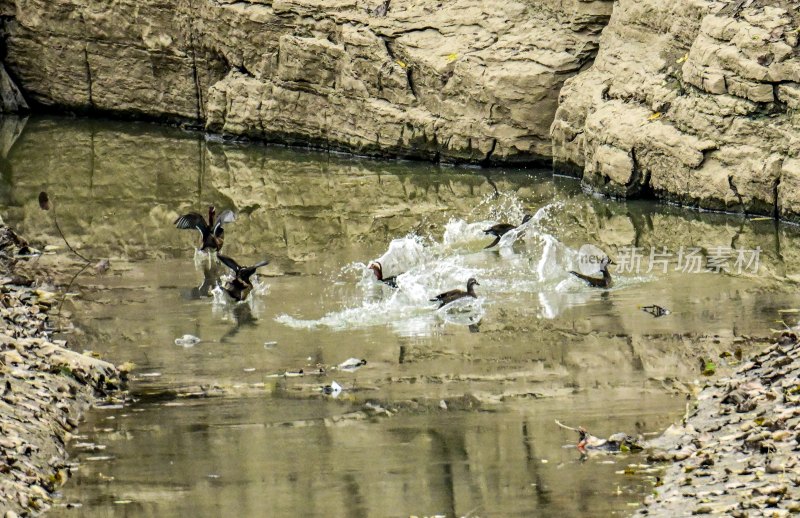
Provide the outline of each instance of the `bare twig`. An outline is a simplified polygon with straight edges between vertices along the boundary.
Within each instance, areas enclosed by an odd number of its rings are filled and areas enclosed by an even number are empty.
[[[64,302],[68,294],[71,287],[76,279],[82,273],[89,267],[91,263],[87,262],[76,274],[74,274],[67,286],[63,294],[59,304],[56,316],[57,320],[59,320],[59,326],[60,324],[60,320],[61,310]]]
[[[43,191],[39,195],[38,200],[40,208],[45,211],[52,209],[53,215],[53,222],[60,236],[70,251],[85,262],[79,271],[73,276],[65,289],[58,306],[56,317],[59,322],[59,330],[61,325],[60,317],[62,308],[70,289],[77,278],[83,272],[92,264],[92,260],[89,259],[76,250],[68,241],[59,224],[57,218],[55,203],[51,201],[47,192]]]
[[[53,211],[53,219],[55,226],[59,233],[69,250],[86,262],[91,264],[91,261],[73,248],[65,236],[58,223],[56,212],[55,205],[54,202],[51,206]]]
[[[556,418],[555,422],[559,427],[572,431],[577,432],[575,433],[580,433],[580,431],[578,428],[574,428],[563,424],[559,421]]]

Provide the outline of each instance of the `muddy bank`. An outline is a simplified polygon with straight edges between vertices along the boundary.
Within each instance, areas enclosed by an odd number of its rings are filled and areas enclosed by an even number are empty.
[[[113,365],[69,349],[64,341],[54,339],[49,312],[59,304],[56,294],[43,288],[34,265],[36,257],[24,256],[28,245],[8,227],[0,223],[0,363],[0,514],[7,518],[37,514],[48,509],[52,501],[52,493],[66,481],[71,473],[64,444],[89,405],[109,396],[119,384],[119,373]]]
[[[663,484],[658,487],[636,516],[674,516],[692,514],[709,514],[739,517],[750,516],[780,516],[800,512],[800,480],[797,473],[800,421],[800,346],[794,337],[785,337],[742,365],[734,375],[714,381],[702,391],[688,416],[681,425],[670,427],[654,445],[665,449],[654,454],[652,459],[674,461],[663,477]]]

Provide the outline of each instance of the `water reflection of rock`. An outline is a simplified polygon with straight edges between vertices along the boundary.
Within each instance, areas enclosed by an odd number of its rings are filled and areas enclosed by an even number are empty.
[[[234,253],[247,255],[273,251],[294,261],[314,258],[326,248],[328,253],[346,255],[351,242],[381,244],[422,224],[429,215],[469,213],[472,203],[495,190],[483,176],[426,165],[351,160],[318,153],[307,154],[271,148],[210,143],[193,134],[142,124],[122,124],[80,120],[40,119],[32,121],[19,143],[19,151],[11,157],[13,169],[9,176],[9,203],[23,227],[41,231],[44,216],[33,211],[34,201],[31,194],[45,187],[58,199],[63,227],[71,234],[78,234],[101,254],[141,257],[158,255],[147,248],[148,242],[159,242],[176,255],[188,250],[188,237],[175,232],[170,223],[179,211],[214,203],[221,208],[233,208],[241,213],[225,245]],[[501,188],[530,192],[531,184],[526,175],[516,174],[497,181]],[[533,185],[541,197],[553,190],[548,184]],[[131,223],[138,230],[128,233]]]
[[[211,203],[240,211],[240,217],[230,231],[230,251],[246,255],[273,252],[294,262],[328,255],[343,257],[354,254],[352,243],[379,248],[410,230],[436,228],[450,215],[469,218],[477,202],[497,191],[515,191],[520,198],[540,205],[558,195],[569,196],[575,188],[557,189],[550,180],[537,181],[524,174],[485,176],[423,164],[387,163],[343,158],[317,153],[301,153],[253,145],[227,145],[205,142],[197,135],[152,125],[40,118],[31,120],[10,155],[5,191],[12,217],[22,223],[22,232],[42,231],[45,215],[34,210],[36,193],[45,186],[58,200],[63,227],[103,255],[154,256],[147,243],[160,242],[169,253],[182,254],[189,249],[188,237],[174,231],[169,223],[179,211]],[[782,226],[777,232],[771,222],[750,223],[742,219],[665,209],[654,212],[651,205],[624,204],[581,198],[554,218],[564,242],[574,235],[577,246],[588,239],[613,250],[622,246],[661,247],[736,245],[763,248],[762,262],[770,273],[800,275],[796,262],[784,263],[785,251],[795,249],[795,233]]]
[[[535,293],[529,307],[538,307],[549,317],[566,316],[546,332],[559,339],[561,333],[598,345],[593,354],[606,357],[605,349],[626,351],[628,336],[636,343],[645,335],[672,335],[670,326],[643,320],[635,305],[657,303],[673,309],[685,332],[736,338],[743,323],[775,311],[750,294],[776,289],[782,278],[800,276],[797,264],[798,235],[793,228],[720,215],[703,214],[631,202],[623,204],[576,195],[576,186],[518,172],[485,171],[481,174],[423,164],[387,163],[247,145],[210,143],[193,134],[153,125],[64,119],[32,118],[10,153],[3,191],[8,216],[27,236],[57,245],[59,241],[46,214],[37,208],[36,193],[45,186],[57,200],[62,227],[79,243],[94,248],[98,255],[156,259],[172,255],[188,259],[197,237],[174,229],[172,222],[179,212],[210,203],[239,210],[240,218],[231,225],[225,249],[238,256],[252,257],[266,253],[277,258],[275,272],[291,271],[306,261],[309,272],[331,274],[352,260],[379,256],[393,239],[417,228],[441,238],[442,226],[453,215],[473,222],[489,216],[490,205],[474,207],[498,192],[512,192],[528,206],[540,207],[555,199],[563,201],[540,225],[572,249],[591,241],[615,256],[624,246],[667,247],[732,245],[750,248],[761,247],[762,276],[757,280],[705,275],[680,277],[659,291],[628,288],[604,295],[587,291]],[[481,325],[480,336],[512,336],[513,349],[526,350],[524,335],[537,326],[532,313],[503,310],[525,303],[518,300],[498,300],[497,294],[485,294],[492,304]],[[430,326],[422,321],[423,333],[408,333],[416,321],[390,324],[407,334],[428,334]],[[635,356],[615,358],[627,366],[636,363]],[[219,330],[195,332],[216,337]],[[517,256],[535,248],[513,250]],[[485,351],[503,357],[504,351]],[[509,261],[502,253],[496,261]],[[689,293],[691,306],[684,308]],[[203,285],[192,296],[204,292]]]

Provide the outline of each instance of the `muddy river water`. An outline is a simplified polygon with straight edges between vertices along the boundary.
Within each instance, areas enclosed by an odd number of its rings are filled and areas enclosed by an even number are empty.
[[[79,277],[65,306],[76,328],[63,330],[70,342],[116,363],[133,362],[129,403],[93,409],[70,445],[75,470],[52,514],[68,516],[626,516],[652,490],[658,473],[635,453],[580,457],[574,432],[556,426],[555,419],[605,438],[616,432],[652,437],[684,414],[687,393],[701,381],[699,358],[712,360],[722,374],[739,349],[747,353],[792,315],[778,311],[796,306],[798,229],[742,216],[707,214],[645,202],[616,202],[583,195],[577,182],[540,171],[505,169],[478,170],[404,162],[382,162],[316,152],[216,141],[194,133],[147,124],[42,117],[3,122],[0,197],[3,218],[39,247],[49,246],[43,263],[68,256],[48,214],[39,210],[35,196],[44,188],[53,198],[60,226],[72,244],[93,259],[108,258],[112,267],[104,274],[91,270]],[[175,217],[189,211],[204,212],[209,204],[237,212],[237,220],[227,226],[224,252],[245,265],[269,257],[249,301],[234,305],[215,288],[225,271],[210,258],[195,253],[199,233],[174,228]],[[568,273],[579,266],[581,245],[592,244],[615,259],[613,289],[593,289]],[[429,297],[464,285],[469,276],[479,280],[478,297],[437,311]],[[519,223],[526,212],[534,218],[490,249],[482,230],[497,222]],[[377,283],[366,264],[380,258],[387,276],[401,273],[396,290]],[[336,366],[352,357],[367,363],[353,372]],[[670,314],[656,319],[641,306],[668,307]],[[175,343],[183,334],[199,337],[199,343]]]

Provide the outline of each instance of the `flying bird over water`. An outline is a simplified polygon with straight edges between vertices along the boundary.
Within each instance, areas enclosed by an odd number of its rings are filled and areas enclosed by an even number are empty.
[[[470,278],[467,282],[467,289],[466,291],[458,289],[453,290],[442,293],[429,301],[434,302],[440,302],[439,308],[459,299],[467,297],[478,298],[474,291],[474,286],[480,285],[475,278]]]
[[[500,223],[494,225],[483,231],[486,235],[492,235],[496,237],[493,242],[485,247],[486,250],[498,244],[503,235],[514,229],[518,228],[518,226],[506,223]],[[521,226],[528,222],[533,217],[529,214],[526,214],[519,226]]]
[[[226,284],[223,288],[233,300],[240,301],[245,300],[253,288],[253,285],[250,279],[257,269],[268,264],[269,260],[262,261],[252,266],[242,267],[236,261],[229,257],[221,255],[217,255],[220,261],[234,272],[234,278]]]
[[[216,216],[215,206],[211,205],[208,210],[208,221],[207,223],[201,214],[193,212],[179,216],[174,223],[177,228],[182,229],[196,229],[200,231],[202,238],[201,251],[212,250],[219,252],[223,246],[224,238],[224,230],[223,225],[235,221],[235,215],[231,210],[227,210]]]

